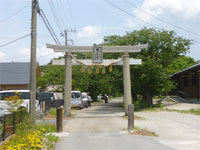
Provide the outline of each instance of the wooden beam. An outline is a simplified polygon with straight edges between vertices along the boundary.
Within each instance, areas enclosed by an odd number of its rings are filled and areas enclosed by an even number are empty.
[[[129,52],[140,52],[142,48],[143,49],[148,47],[148,44],[142,44],[142,45],[126,46],[102,46],[103,50],[104,53],[108,53]],[[93,46],[62,46],[58,45],[46,44],[47,48],[54,49],[55,52],[75,52],[73,53],[79,52],[84,53],[88,52],[92,52],[93,48]]]
[[[100,64],[104,65],[108,65],[113,62],[120,61],[119,62],[112,65],[123,65],[123,60],[119,61],[120,60],[120,58],[118,59],[105,59],[104,58],[103,63],[95,63],[98,65],[102,65]],[[140,65],[142,64],[142,60],[140,59],[136,59],[130,58],[129,60],[129,64],[132,65]],[[58,60],[54,59],[52,62],[53,65],[65,65],[65,59],[62,59]],[[81,61],[85,64],[90,65],[94,64],[92,62],[92,60],[88,59],[82,59],[84,60],[79,60]],[[77,60],[72,59],[72,65],[80,65],[82,64],[76,61]]]

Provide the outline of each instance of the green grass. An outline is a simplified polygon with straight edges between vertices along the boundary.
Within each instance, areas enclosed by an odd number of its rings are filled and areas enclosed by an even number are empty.
[[[155,104],[152,106],[148,106],[150,107],[138,105],[135,106],[135,110],[136,112],[143,111],[157,111],[163,109],[163,105],[161,104]]]
[[[50,108],[50,109],[48,114],[52,116],[56,117],[56,108]],[[76,116],[76,114],[72,113],[71,115],[72,117]],[[72,111],[76,111],[76,109],[72,109]],[[63,116],[64,114],[64,109],[63,111]]]
[[[158,137],[158,136],[155,132],[147,130],[148,129],[142,129],[136,126],[134,128],[135,132],[134,130],[131,134],[137,133],[135,135],[149,136],[151,136]]]
[[[136,104],[134,104],[134,108],[135,112],[144,111],[157,111],[163,109],[163,105],[161,104],[155,104],[152,106],[147,106],[140,104],[136,102]],[[125,107],[123,102],[122,104],[121,102],[120,107],[123,108]]]
[[[145,120],[145,118],[134,115],[134,120]],[[128,116],[124,116],[125,119],[128,119]]]
[[[56,136],[52,134],[48,134],[50,135],[46,135],[45,138],[48,140],[45,141],[46,149],[49,150],[54,150],[55,149],[55,145],[54,145],[57,141],[58,143],[59,137]]]
[[[134,126],[134,130],[139,130],[140,128],[138,126]]]
[[[50,108],[48,115],[49,114],[53,116],[56,116],[56,108]]]
[[[186,110],[182,110],[168,109],[162,109],[170,112],[174,111],[172,112],[176,112],[189,114],[200,115],[200,109],[194,109]]]
[[[43,127],[46,131],[46,133],[56,132],[57,131],[56,126],[57,125],[49,124],[39,124],[35,125],[35,127],[36,129],[41,130]]]
[[[200,109],[191,109],[189,112],[196,115],[200,115]]]
[[[4,124],[0,123],[0,134],[2,134],[3,130],[3,125]]]
[[[95,103],[100,103],[104,101],[102,100],[98,100],[90,102],[94,104]]]

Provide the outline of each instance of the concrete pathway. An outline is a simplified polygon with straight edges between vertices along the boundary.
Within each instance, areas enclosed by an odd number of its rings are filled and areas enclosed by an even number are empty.
[[[59,143],[57,143],[56,148],[58,150],[173,150],[173,149],[163,145],[159,143],[155,140],[152,138],[130,135],[128,133],[118,132],[114,131],[116,132],[101,132],[97,133],[95,132],[91,133],[87,132],[77,133],[69,133],[69,137],[64,138],[63,137]]]
[[[96,104],[89,108],[82,110],[76,111],[76,116],[66,122],[64,126],[64,131],[69,133],[67,137],[63,137],[56,145],[56,150],[123,150],[121,149],[128,150],[168,150],[172,150],[174,149],[159,143],[156,138],[152,137],[147,137],[131,135],[126,131],[127,127],[127,120],[123,118],[124,113],[123,109],[119,107],[121,99],[115,99],[107,104]]]

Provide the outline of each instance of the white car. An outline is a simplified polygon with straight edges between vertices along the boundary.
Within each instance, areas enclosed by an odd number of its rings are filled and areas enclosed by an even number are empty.
[[[84,107],[86,107],[87,109],[88,105],[88,96],[86,92],[82,92],[82,96]]]
[[[84,107],[83,100],[82,99],[82,95],[80,91],[71,91],[71,107],[74,108],[78,108],[83,109]]]
[[[97,100],[99,100],[103,99],[103,95],[101,94],[100,93],[97,97]]]
[[[10,106],[8,105],[6,100],[4,99],[11,96],[15,96],[16,94],[16,92],[20,94],[18,95],[22,100],[23,98],[23,102],[20,106],[20,108],[27,108],[28,112],[29,112],[29,107],[30,95],[30,91],[28,90],[8,90],[6,91],[0,91],[0,112],[3,112],[5,114],[9,113],[9,108]],[[36,112],[39,112],[40,110],[39,102],[40,101],[36,100]]]

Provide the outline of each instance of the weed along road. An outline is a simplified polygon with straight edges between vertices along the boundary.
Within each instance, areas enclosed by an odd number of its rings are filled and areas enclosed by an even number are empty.
[[[68,137],[62,137],[56,145],[56,150],[123,150],[164,150],[173,150],[173,148],[168,147],[159,143],[155,137],[146,137],[142,136],[132,135],[127,132],[127,123],[128,123],[127,119],[124,119],[124,110],[120,106],[121,99],[113,99],[106,104],[102,103],[98,103],[94,104],[90,107],[82,110],[75,111],[76,115],[69,120],[64,124],[64,132],[68,132]]]

